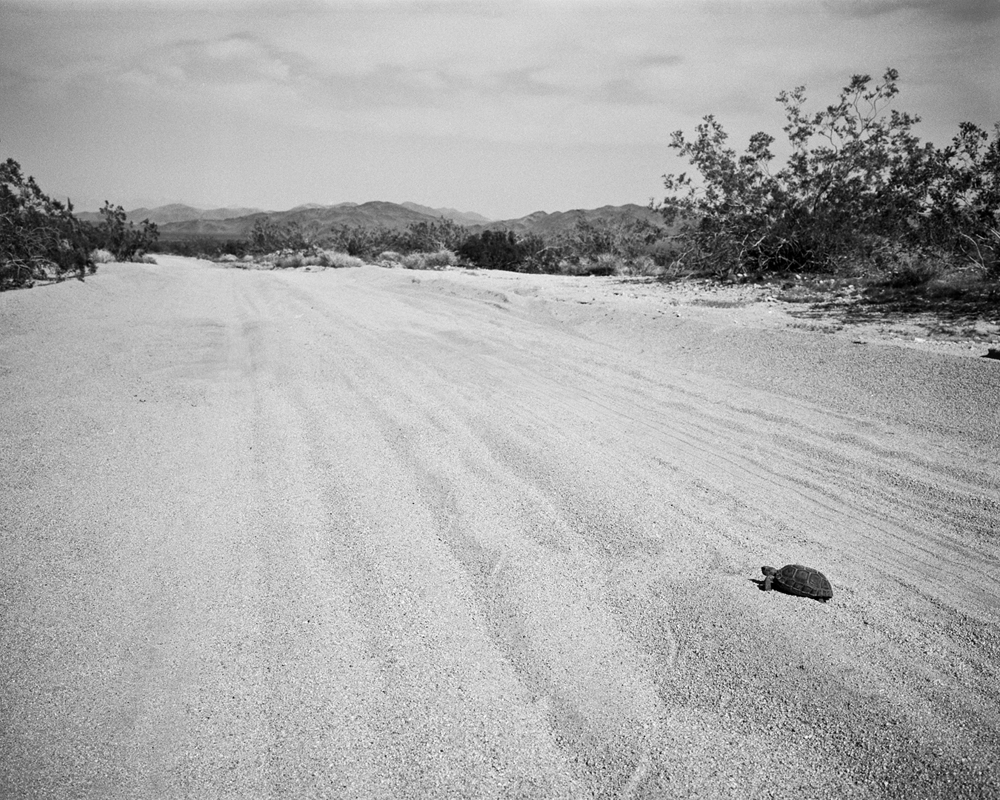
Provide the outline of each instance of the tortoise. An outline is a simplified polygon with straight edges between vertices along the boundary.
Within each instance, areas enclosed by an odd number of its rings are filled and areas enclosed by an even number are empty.
[[[762,566],[762,573],[766,576],[763,585],[763,591],[769,591],[773,588],[786,593],[810,598],[825,602],[833,597],[833,590],[829,581],[822,573],[817,570],[797,564],[784,565],[779,571],[769,566]]]

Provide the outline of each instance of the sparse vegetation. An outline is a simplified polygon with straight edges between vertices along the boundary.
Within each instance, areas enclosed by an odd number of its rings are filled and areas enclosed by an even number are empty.
[[[661,276],[666,262],[661,248],[665,228],[641,219],[598,221],[579,220],[571,233],[546,237],[503,230],[471,231],[449,219],[413,224],[402,230],[382,226],[368,227],[358,225],[322,230],[315,228],[303,236],[303,227],[295,223],[282,224],[261,217],[245,242],[188,242],[182,254],[199,255],[219,261],[224,253],[234,256],[251,253],[256,261],[291,267],[302,265],[337,266],[322,254],[338,253],[366,263],[423,270],[459,266],[541,273],[584,274],[616,274],[647,277]]]
[[[145,220],[138,226],[128,221],[126,213],[120,205],[114,207],[106,200],[104,207],[100,210],[103,220],[97,227],[90,226],[92,238],[97,246],[110,252],[116,261],[141,261],[143,256],[155,245],[158,237],[158,230],[155,223]]]
[[[296,268],[303,266],[303,257],[301,253],[295,252],[290,252],[278,256],[274,262],[275,267],[281,269]]]
[[[237,257],[231,254],[215,255],[214,260],[220,263],[230,264],[239,268],[290,269],[305,267],[340,268],[356,268],[366,265],[364,260],[342,252],[331,250],[314,249],[306,253],[294,250],[287,249],[274,252]]]
[[[320,257],[320,265],[333,268],[357,268],[365,265],[364,260],[346,253],[334,251],[325,251]]]
[[[281,225],[263,217],[255,223],[249,235],[249,251],[256,253],[266,253],[284,250],[302,250],[306,248],[306,244],[300,228],[294,225]]]

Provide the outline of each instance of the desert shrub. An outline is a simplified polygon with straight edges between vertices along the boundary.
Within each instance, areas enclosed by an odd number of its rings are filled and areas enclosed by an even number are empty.
[[[458,264],[458,256],[452,251],[445,249],[441,249],[434,252],[415,252],[402,256],[391,254],[397,256],[396,261],[406,268],[411,269],[439,269],[449,266],[454,266]]]
[[[243,257],[249,255],[249,250],[245,241],[235,239],[231,239],[217,245],[217,253],[232,255],[238,257]]]
[[[261,216],[255,223],[246,242],[241,243],[242,249],[231,248],[227,251],[239,254],[248,251],[260,254],[286,249],[301,251],[332,250],[375,261],[382,252],[410,253],[414,252],[429,253],[445,249],[454,251],[468,235],[466,229],[450,220],[443,219],[432,222],[414,223],[402,230],[382,225],[343,225],[326,229],[315,222],[302,224],[295,222],[281,224]]]
[[[427,253],[425,258],[427,266],[431,268],[440,268],[458,265],[458,258],[455,252],[446,248],[442,248],[436,251]]]
[[[510,231],[498,231],[486,230],[481,233],[470,235],[460,246],[457,252],[460,257],[475,266],[484,269],[515,270],[522,257],[515,234]]]
[[[517,239],[520,256],[520,262],[517,268],[520,271],[530,273],[557,273],[559,269],[559,263],[565,259],[565,248],[558,243],[537,234],[528,234]]]
[[[356,268],[365,266],[365,260],[346,253],[334,251],[324,251],[325,265],[334,268]]]
[[[301,253],[296,252],[286,253],[279,254],[274,261],[275,266],[280,269],[295,268],[303,266],[303,257]]]
[[[498,231],[486,230],[481,233],[469,235],[457,250],[457,256],[463,261],[479,268],[517,271],[524,272],[556,272],[561,258],[560,248],[549,245],[542,237],[531,234],[519,237],[513,231]]]
[[[466,229],[449,220],[414,223],[404,230],[382,226],[342,226],[330,231],[329,236],[333,246],[351,255],[376,260],[380,253],[393,252],[401,254],[434,252],[444,249],[455,250],[467,236]]]
[[[418,252],[427,253],[445,250],[456,250],[468,236],[467,230],[462,226],[449,219],[442,219],[437,221],[413,223],[404,231],[396,235],[393,248],[405,252]]]
[[[261,254],[285,250],[299,251],[308,248],[307,239],[302,227],[297,223],[280,224],[265,217],[256,220],[250,232],[247,248],[250,252]]]
[[[989,276],[1000,277],[1000,121],[994,125],[993,137],[972,123],[964,122],[948,147],[936,152],[928,181],[930,186],[928,207],[921,226],[925,243],[946,247]]]
[[[152,264],[156,264],[157,261],[154,255],[146,253],[142,255],[139,259],[140,263]]]
[[[679,263],[723,277],[759,273],[893,269],[917,253],[952,252],[970,258],[975,251],[989,270],[993,268],[990,231],[1000,227],[1000,127],[993,141],[977,127],[965,122],[952,145],[942,150],[920,142],[912,130],[919,117],[887,108],[898,93],[896,70],[888,69],[881,83],[873,86],[869,75],[854,75],[835,103],[817,113],[806,114],[804,86],[777,96],[784,109],[791,156],[780,170],[771,171],[773,137],[760,131],[751,137],[746,153],[739,155],[725,144],[728,136],[712,114],[704,118],[690,141],[679,130],[672,135],[670,146],[693,165],[698,176],[666,175],[665,186],[673,194],[659,207],[668,222],[681,224],[674,242]]]
[[[94,272],[96,268],[89,254],[93,248],[84,225],[73,216],[71,203],[64,205],[44,194],[32,176],[25,178],[18,163],[11,158],[0,164],[0,290],[30,285],[37,279],[62,279],[70,271],[82,278],[86,272]]]
[[[90,226],[90,236],[98,248],[110,251],[116,261],[139,261],[143,254],[155,247],[159,235],[157,225],[145,219],[138,226],[128,221],[126,213],[120,205],[114,206],[106,200],[104,206],[100,211],[102,222],[95,226]]]
[[[114,261],[114,256],[110,251],[100,248],[92,250],[89,257],[96,264],[100,264],[109,263]]]
[[[559,238],[558,244],[565,257],[573,259],[594,259],[600,255],[610,255],[625,259],[632,259],[649,254],[656,245],[664,238],[665,229],[645,219],[635,218],[625,218],[613,220],[578,220],[571,231]]]
[[[421,253],[410,253],[402,257],[401,263],[404,268],[411,269],[422,270],[427,268],[426,254]]]
[[[391,247],[397,233],[383,227],[375,228],[360,226],[345,226],[330,232],[330,243],[333,248],[354,257],[370,257],[377,252]]]
[[[379,253],[374,261],[381,266],[398,267],[402,264],[403,257],[400,253],[390,250]]]

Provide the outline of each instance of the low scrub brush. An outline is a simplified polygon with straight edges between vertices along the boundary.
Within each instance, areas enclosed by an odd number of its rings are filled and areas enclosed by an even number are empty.
[[[410,253],[402,257],[402,266],[408,269],[422,270],[427,268],[426,254],[422,253]]]
[[[403,256],[395,255],[403,267],[410,269],[440,269],[458,264],[459,258],[454,252],[448,249],[441,249],[433,252],[416,252]]]
[[[424,254],[424,261],[427,268],[440,268],[458,265],[458,256],[452,251],[444,248],[437,251]]]
[[[403,261],[403,256],[397,252],[393,251],[384,251],[377,256],[375,263],[380,266],[390,268],[397,268],[401,266]]]
[[[355,268],[364,266],[365,262],[360,258],[342,252],[332,251],[325,251],[322,255],[326,262],[324,266],[335,268]]]
[[[110,263],[115,261],[113,254],[109,251],[102,248],[94,249],[90,254],[90,260],[97,264]]]

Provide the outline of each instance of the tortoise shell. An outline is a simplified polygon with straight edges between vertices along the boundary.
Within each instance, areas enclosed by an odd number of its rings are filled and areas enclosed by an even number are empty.
[[[817,570],[797,564],[783,566],[779,571],[769,566],[762,567],[762,573],[766,576],[763,589],[768,591],[774,588],[785,593],[812,598],[824,602],[832,598],[833,594],[832,586],[826,577]]]

